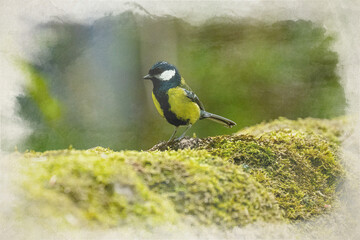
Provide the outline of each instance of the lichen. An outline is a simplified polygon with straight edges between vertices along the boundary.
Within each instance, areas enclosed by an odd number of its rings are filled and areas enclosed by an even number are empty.
[[[37,208],[32,214],[43,216],[56,216],[67,221],[70,217],[80,224],[93,224],[103,226],[117,226],[123,224],[145,223],[148,225],[185,220],[207,225],[214,224],[226,227],[240,226],[257,221],[275,222],[307,219],[328,211],[328,206],[336,204],[336,188],[344,173],[337,153],[344,124],[343,119],[327,120],[308,119],[293,121],[282,118],[271,123],[265,123],[243,130],[234,136],[219,136],[202,139],[188,138],[170,143],[161,143],[155,146],[149,151],[123,151],[117,152],[99,147],[87,150],[70,150],[50,151],[42,153],[31,152],[24,154],[24,168],[27,178],[23,185],[26,191],[26,200]]]

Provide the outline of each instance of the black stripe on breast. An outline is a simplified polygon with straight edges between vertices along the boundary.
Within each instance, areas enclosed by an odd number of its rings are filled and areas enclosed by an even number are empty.
[[[179,119],[171,110],[170,112],[169,98],[167,92],[163,91],[159,91],[154,90],[154,94],[159,103],[162,110],[163,110],[164,116],[169,123],[176,126],[184,125],[188,125],[188,121],[186,121]]]

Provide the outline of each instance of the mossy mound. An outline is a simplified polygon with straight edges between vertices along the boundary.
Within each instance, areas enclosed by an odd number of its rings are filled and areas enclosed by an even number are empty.
[[[69,150],[65,151],[53,151],[42,153],[28,153],[24,155],[29,163],[26,170],[28,178],[25,184],[30,202],[36,205],[36,213],[45,216],[55,215],[68,220],[69,215],[78,222],[83,224],[87,221],[107,226],[114,226],[128,223],[145,222],[151,224],[156,224],[162,222],[174,222],[181,218],[194,219],[194,222],[208,225],[215,224],[228,227],[248,224],[255,221],[277,221],[282,219],[282,214],[273,196],[251,176],[240,168],[234,167],[221,159],[210,154],[206,151],[188,150],[160,152],[139,152],[131,151],[115,152],[101,148],[84,151]]]
[[[24,182],[24,186],[27,191],[26,197],[28,202],[32,205],[30,214],[42,217],[49,217],[53,216],[62,218],[75,225],[98,224],[108,226],[113,226],[125,224],[135,224],[140,220],[145,223],[155,224],[163,222],[174,222],[178,216],[171,201],[151,191],[136,173],[131,166],[125,163],[125,153],[115,154],[109,150],[98,148],[85,151],[68,150],[56,151],[51,151],[43,153],[25,153],[25,171],[27,178]]]
[[[282,216],[273,196],[260,184],[252,177],[240,168],[234,167],[221,159],[210,154],[206,151],[182,150],[178,151],[152,152],[139,154],[135,152],[127,153],[128,161],[143,177],[150,189],[168,198],[175,204],[175,208],[177,212],[195,217],[201,224],[215,224],[225,226],[235,226],[242,225],[256,221],[269,221],[280,220]]]
[[[232,136],[220,136],[201,139],[188,138],[170,143],[160,143],[147,152],[127,151],[116,152],[100,147],[83,151],[77,150],[50,151],[42,153],[31,152],[24,155],[24,167],[27,178],[24,184],[27,200],[37,210],[30,213],[41,216],[56,216],[71,223],[87,224],[91,223],[103,226],[116,226],[124,224],[155,224],[185,219],[207,225],[214,224],[226,227],[239,226],[258,221],[275,222],[275,221],[308,219],[324,212],[336,202],[336,186],[344,173],[337,156],[337,151],[344,125],[342,119],[328,120],[318,120],[312,119],[292,121],[280,118],[272,123],[262,124],[243,130],[246,134],[240,134]]]
[[[306,219],[324,212],[327,207],[334,203],[336,196],[335,190],[339,179],[343,176],[344,172],[337,155],[338,145],[346,120],[341,118],[332,120],[302,119],[295,121],[282,118],[269,123],[264,123],[244,130],[234,136],[221,136],[202,139],[186,139],[168,144],[160,143],[152,149],[181,149],[185,148],[206,150],[210,153],[238,166],[246,171],[274,195],[281,209],[285,210],[285,217],[291,220]],[[244,132],[257,135],[240,134]],[[297,129],[299,130],[290,130],[290,128]]]

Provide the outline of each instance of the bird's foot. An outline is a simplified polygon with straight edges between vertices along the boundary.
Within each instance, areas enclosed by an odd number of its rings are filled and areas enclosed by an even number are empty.
[[[166,144],[168,144],[182,140],[184,137],[179,137],[177,138],[171,139],[166,142]]]
[[[179,141],[183,139],[184,137],[185,136],[181,136],[177,138],[173,141]]]

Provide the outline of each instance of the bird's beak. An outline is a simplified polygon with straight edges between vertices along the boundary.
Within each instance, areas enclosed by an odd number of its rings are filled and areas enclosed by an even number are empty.
[[[146,79],[151,79],[153,77],[151,75],[148,74],[142,78]]]

